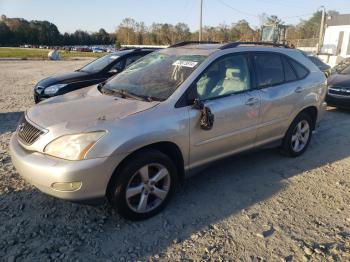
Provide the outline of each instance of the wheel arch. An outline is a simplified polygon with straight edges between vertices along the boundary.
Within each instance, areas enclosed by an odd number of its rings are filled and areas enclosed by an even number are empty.
[[[301,114],[304,113],[308,114],[311,117],[312,121],[312,129],[313,131],[316,127],[316,125],[318,114],[318,110],[316,106],[309,106],[305,108],[297,114],[294,118],[294,119]]]
[[[135,150],[128,155],[118,164],[113,173],[113,174],[109,180],[106,190],[107,195],[109,191],[111,186],[111,182],[114,176],[118,175],[118,170],[119,170],[137,154],[138,154],[143,151],[152,150],[156,150],[168,156],[174,163],[177,169],[179,182],[183,181],[185,176],[184,161],[183,155],[178,145],[177,145],[173,142],[165,141],[161,141],[163,142],[156,142],[142,147]]]

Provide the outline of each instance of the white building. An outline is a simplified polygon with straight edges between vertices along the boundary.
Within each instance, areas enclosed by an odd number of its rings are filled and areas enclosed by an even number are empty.
[[[326,18],[326,27],[324,35],[324,39],[320,57],[327,63],[332,66],[336,65],[338,62],[347,57],[350,57],[350,14],[344,14],[342,15],[338,15],[330,16]]]

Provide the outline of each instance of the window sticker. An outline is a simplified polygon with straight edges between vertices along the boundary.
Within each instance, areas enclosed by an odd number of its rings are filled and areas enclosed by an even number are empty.
[[[178,60],[176,61],[171,65],[176,66],[187,67],[191,68],[195,67],[198,63],[199,62],[190,61],[182,60]]]
[[[111,59],[116,59],[120,56],[111,55],[113,56],[110,56]]]

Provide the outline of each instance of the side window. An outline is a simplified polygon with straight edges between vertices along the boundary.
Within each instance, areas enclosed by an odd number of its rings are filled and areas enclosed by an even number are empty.
[[[285,80],[286,82],[293,81],[297,80],[297,76],[294,71],[289,62],[287,61],[290,59],[283,57],[282,60],[283,60],[284,72],[285,76]]]
[[[305,77],[308,73],[308,70],[306,68],[295,61],[291,59],[290,60],[291,64],[295,70],[299,79],[301,79]]]
[[[111,69],[117,69],[119,71],[123,70],[123,66],[125,59],[121,59],[114,65],[113,65]]]
[[[263,53],[259,54],[254,54],[254,60],[256,71],[258,87],[263,87],[275,85],[284,82],[284,76],[283,67],[280,55],[272,53]]]
[[[197,92],[200,99],[205,100],[205,99],[214,98],[231,94],[250,89],[250,76],[248,63],[246,57],[243,55],[233,55],[226,57],[222,58],[214,62],[205,70],[203,74],[200,78],[196,83]]]
[[[141,58],[143,55],[136,55],[132,56],[129,56],[126,60],[125,67],[129,66],[131,64]]]

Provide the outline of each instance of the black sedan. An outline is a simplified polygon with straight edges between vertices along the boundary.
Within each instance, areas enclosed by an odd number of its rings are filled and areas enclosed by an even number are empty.
[[[144,56],[154,51],[156,49],[129,49],[112,53],[97,59],[88,64],[82,68],[72,72],[60,75],[48,77],[38,82],[34,89],[34,96],[35,104],[45,99],[55,96],[60,95],[82,88],[103,82],[109,78],[122,71],[130,64]]]
[[[328,92],[326,97],[326,101],[328,105],[337,107],[350,109],[350,58],[344,60],[339,64],[333,68],[333,73],[328,79]]]

